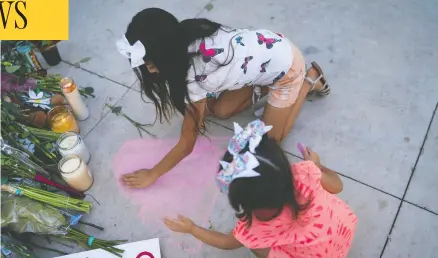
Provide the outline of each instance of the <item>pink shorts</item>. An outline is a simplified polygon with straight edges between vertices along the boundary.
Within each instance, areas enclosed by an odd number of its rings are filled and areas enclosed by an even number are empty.
[[[293,105],[298,97],[300,91],[305,77],[306,71],[306,67],[305,60],[301,52],[295,45],[291,44],[292,50],[292,56],[293,62],[288,72],[279,80],[272,85],[268,86],[269,88],[268,103],[273,106],[279,108],[284,108]]]

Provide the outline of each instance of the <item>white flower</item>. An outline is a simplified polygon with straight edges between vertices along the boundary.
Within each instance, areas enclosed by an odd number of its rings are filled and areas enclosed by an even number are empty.
[[[25,102],[33,104],[34,107],[39,107],[45,109],[50,109],[49,103],[50,105],[50,99],[48,98],[44,98],[44,94],[42,91],[37,94],[33,91],[34,90],[29,89],[29,99]]]

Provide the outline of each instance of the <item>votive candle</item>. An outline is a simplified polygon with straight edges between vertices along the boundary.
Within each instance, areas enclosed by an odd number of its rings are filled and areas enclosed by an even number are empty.
[[[65,133],[64,133],[58,138],[57,143],[58,150],[62,156],[73,155],[71,154],[76,155],[80,157],[85,163],[89,162],[91,156],[89,151],[84,141],[80,135],[78,133],[74,132],[67,132]]]
[[[49,111],[47,117],[48,123],[53,131],[55,132],[62,133],[66,132],[71,131],[78,133],[79,133],[79,128],[76,120],[74,116],[66,106],[56,106]]]
[[[80,159],[78,155],[67,155],[60,160],[58,167],[60,171],[62,177],[69,186],[78,191],[83,192],[87,191],[91,187],[93,183],[93,177],[90,171],[84,161]]]
[[[68,78],[63,78],[60,83],[60,86],[63,92],[64,96],[65,96],[78,120],[83,121],[81,120],[86,120],[89,116],[89,111],[82,98],[77,87],[75,82],[72,79]]]

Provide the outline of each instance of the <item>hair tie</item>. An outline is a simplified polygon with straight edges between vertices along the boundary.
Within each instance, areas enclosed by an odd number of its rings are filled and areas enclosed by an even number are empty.
[[[141,41],[137,40],[134,44],[135,45],[130,45],[129,41],[127,40],[125,35],[122,35],[124,36],[120,39],[116,41],[116,45],[119,52],[126,58],[131,59],[131,67],[134,68],[139,67],[139,66],[144,64],[145,63],[143,59],[146,55],[146,50],[144,46]]]
[[[20,189],[16,189],[15,191],[15,195],[20,196],[22,195],[22,190]]]
[[[88,240],[88,246],[91,247],[92,247],[93,241],[94,243],[95,237],[94,236],[90,236]]]

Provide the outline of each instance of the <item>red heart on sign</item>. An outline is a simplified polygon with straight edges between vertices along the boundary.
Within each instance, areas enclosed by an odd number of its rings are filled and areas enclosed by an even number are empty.
[[[146,256],[150,258],[154,258],[153,254],[150,253],[146,251],[139,253],[136,258],[141,258]]]

